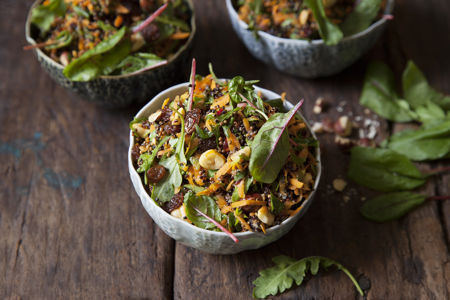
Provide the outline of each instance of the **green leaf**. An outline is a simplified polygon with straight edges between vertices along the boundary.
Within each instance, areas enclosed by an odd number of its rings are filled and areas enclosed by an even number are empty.
[[[405,215],[409,212],[425,202],[426,196],[422,195],[405,191],[406,192],[397,192],[384,194],[366,201],[360,210],[363,216],[367,219],[381,223],[397,219]]]
[[[182,20],[174,17],[163,15],[159,16],[156,19],[157,22],[172,26],[177,27],[183,31],[186,32],[190,32],[190,28],[188,24]]]
[[[269,104],[271,106],[277,108],[279,112],[287,112],[287,111],[284,106],[284,102],[280,99],[273,99],[265,101],[265,103]]]
[[[126,32],[126,27],[122,27],[121,29],[89,50],[84,53],[78,58],[73,60],[64,68],[63,72],[66,77],[74,81],[88,81],[102,75],[106,75],[112,72],[121,61],[128,55],[131,48],[131,44],[129,40],[124,41],[120,43]]]
[[[415,109],[415,113],[417,114],[417,118],[423,123],[435,122],[437,120],[441,120],[446,118],[446,115],[444,110],[436,104],[433,102],[429,101],[427,104],[419,106]]]
[[[366,29],[370,26],[377,16],[380,9],[381,4],[382,0],[361,0],[359,3],[343,22],[341,28],[345,36],[349,36],[357,33],[362,31]]]
[[[179,166],[178,162],[175,155],[172,156],[165,160],[161,160],[159,163],[167,169],[169,170],[169,175],[162,181],[157,184],[153,187],[153,193],[160,202],[167,202],[171,200],[174,194],[175,189],[181,186],[182,182],[182,177]]]
[[[413,189],[426,183],[424,177],[411,161],[405,156],[389,149],[379,149],[359,147],[353,147],[351,151],[351,156],[348,174],[349,178],[361,185],[377,190],[387,192]]]
[[[54,20],[58,16],[63,16],[65,13],[67,8],[64,0],[52,0],[46,5],[42,4],[34,8],[31,13],[31,23],[38,27],[40,31],[41,36],[43,36],[47,33],[51,26]]]
[[[251,145],[251,151],[249,167],[250,174],[256,181],[266,183],[272,183],[277,178],[278,174],[286,162],[289,152],[289,138],[284,126],[289,115],[290,114],[276,113],[270,117],[266,123],[260,128]]]
[[[157,146],[153,149],[151,154],[147,153],[141,154],[138,161],[141,163],[138,169],[137,170],[138,173],[147,172],[150,168],[151,167],[159,149],[162,147],[169,138],[170,137],[166,136],[159,142]],[[145,174],[145,184],[147,184],[147,174]]]
[[[327,17],[325,13],[325,10],[323,6],[322,0],[305,0],[304,3],[311,9],[312,13],[318,24],[319,28],[319,33],[326,45],[335,45],[343,38],[343,34],[339,27],[331,22]]]
[[[363,88],[360,99],[361,104],[369,108],[386,119],[398,122],[407,122],[413,120],[413,113],[409,108],[407,103],[398,97],[395,91],[395,82],[394,75],[388,66],[380,62],[373,62],[370,63],[366,72]]]
[[[149,68],[159,63],[164,60],[156,55],[151,53],[137,53],[128,56],[117,65],[117,70],[121,75],[133,73],[140,70],[144,69]]]
[[[222,217],[221,212],[215,201],[212,197],[204,196],[197,196],[189,190],[184,197],[184,203],[185,207],[186,215],[191,222],[196,226],[205,229],[212,229],[217,227],[206,218],[200,215],[195,211],[194,206],[199,210],[213,219],[220,222]]]
[[[408,61],[407,65],[403,73],[402,78],[402,82],[405,99],[409,102],[412,107],[416,108],[420,106],[425,105],[430,101],[438,105],[442,108],[446,110],[450,110],[450,96],[446,96],[438,92],[429,85],[424,75],[414,63],[413,61]]]
[[[72,34],[65,30],[63,31],[62,31],[56,36],[55,40],[52,41],[55,43],[45,47],[45,48],[50,50],[51,49],[59,49],[68,46],[72,42],[73,38]]]
[[[316,275],[320,267],[325,269],[331,266],[334,266],[345,273],[353,283],[359,293],[364,296],[364,294],[354,276],[341,264],[335,261],[325,257],[316,256],[308,257],[298,260],[293,259],[287,256],[277,256],[272,259],[276,265],[274,267],[263,270],[259,272],[259,277],[252,283],[254,284],[253,295],[256,298],[264,298],[270,295],[276,295],[292,287],[294,280],[297,285],[301,285],[308,271],[313,275]]]
[[[272,212],[274,215],[278,215],[284,207],[284,204],[280,201],[281,200],[277,197],[271,191],[270,196],[270,208]]]
[[[391,136],[388,142],[387,147],[397,152],[402,153],[409,158],[417,161],[439,159],[447,156],[450,151],[450,119],[445,119],[423,125],[418,130],[408,130],[402,131]]]
[[[181,121],[181,131],[180,136],[178,139],[176,150],[176,155],[179,162],[180,163],[186,164],[187,163],[187,159],[186,159],[184,147],[185,145],[185,124],[183,115],[181,115],[178,111],[174,110],[178,115]]]

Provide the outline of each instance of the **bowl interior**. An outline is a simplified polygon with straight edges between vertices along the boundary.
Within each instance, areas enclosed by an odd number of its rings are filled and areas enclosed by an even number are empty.
[[[172,87],[160,93],[156,96],[136,114],[135,118],[146,117],[161,107],[163,101],[168,98],[172,99],[176,96],[188,91],[189,87],[189,83],[183,83]],[[320,148],[317,147],[316,157],[317,163],[317,173],[313,190],[309,197],[305,200],[299,213],[294,216],[290,217],[278,225],[273,226],[266,230],[267,235],[280,229],[280,227],[285,226],[297,221],[303,213],[307,210],[316,191],[321,177],[322,167],[320,157]],[[181,226],[190,226],[201,232],[206,232],[211,235],[226,237],[226,233],[207,230],[195,226],[171,215],[166,212],[160,207],[155,202],[148,193],[145,193],[145,197],[150,200],[152,207],[157,210],[159,214],[164,214],[174,222],[181,224]],[[134,138],[130,130],[130,145],[128,155],[128,161],[132,175],[140,177],[133,166],[132,159],[132,148],[134,144]],[[263,97],[269,99],[279,99],[280,95],[268,90],[254,86],[256,92],[260,91]],[[238,239],[244,237],[252,235],[263,234],[256,232],[241,232],[239,233],[233,233]],[[317,140],[317,138],[305,118],[299,113],[298,114],[303,118],[313,137]],[[285,109],[291,109],[294,105],[287,101],[284,102]],[[145,189],[142,180],[139,180],[140,187],[143,192]]]
[[[187,41],[171,56],[167,60],[167,64],[169,64],[178,58],[182,52],[184,52],[192,42],[194,38],[196,30],[195,17],[194,7],[192,1],[193,0],[183,0],[188,4],[190,11],[191,15],[190,22],[191,29],[191,33]],[[36,0],[31,6],[28,13],[25,25],[25,29],[26,39],[29,44],[34,45],[37,43],[35,37],[38,31],[31,23],[31,15],[32,9],[39,5],[43,0]],[[153,68],[147,69],[143,69],[129,74],[119,75],[103,75],[98,78],[111,79],[118,79],[135,75],[147,72],[151,72],[159,67],[159,65],[155,65]],[[64,66],[52,59],[43,51],[39,48],[34,48],[37,54],[42,57],[54,67],[57,69],[63,70]],[[167,65],[165,64],[160,66]]]

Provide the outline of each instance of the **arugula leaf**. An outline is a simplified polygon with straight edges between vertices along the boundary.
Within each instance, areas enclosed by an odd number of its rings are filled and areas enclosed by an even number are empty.
[[[353,147],[351,151],[351,158],[348,173],[348,177],[359,184],[377,190],[387,192],[413,189],[426,183],[424,177],[411,161],[406,156],[389,149],[379,149],[359,147]]]
[[[128,74],[144,69],[148,68],[157,64],[165,60],[152,53],[135,53],[135,54],[128,56],[118,64],[116,68],[121,75]]]
[[[360,211],[364,217],[372,221],[379,222],[381,223],[397,219],[405,215],[409,212],[425,202],[426,198],[424,195],[404,191],[406,192],[397,192],[380,195],[380,196],[367,200],[362,207]]]
[[[415,110],[416,115],[417,113],[417,118],[423,123],[427,123],[436,121],[437,120],[441,120],[446,118],[446,115],[444,110],[436,104],[434,102],[428,101],[428,103],[424,105],[418,106]]]
[[[31,13],[31,23],[38,27],[40,31],[40,35],[43,36],[47,33],[51,26],[55,18],[59,16],[63,16],[65,14],[67,7],[64,0],[51,0],[46,4],[42,4],[34,8]]]
[[[65,30],[63,31],[61,31],[56,37],[54,41],[55,43],[45,47],[47,49],[57,49],[62,48],[67,46],[72,42],[73,38],[72,34]]]
[[[346,18],[342,24],[341,28],[345,36],[353,35],[366,29],[370,26],[377,16],[381,6],[381,0],[361,0],[350,14]]]
[[[371,62],[366,72],[364,83],[360,99],[360,103],[364,106],[368,107],[379,115],[389,120],[400,122],[405,122],[412,121],[414,113],[410,110],[407,102],[403,100],[399,99],[395,91],[395,82],[394,75],[390,68],[385,64],[381,62]]]
[[[152,194],[156,196],[160,202],[167,202],[171,200],[174,194],[175,189],[181,186],[182,182],[182,177],[179,166],[178,162],[175,155],[172,156],[164,160],[162,160],[158,163],[168,169],[170,173],[165,179],[154,186],[153,189]]]
[[[343,38],[343,34],[339,27],[331,22],[327,17],[325,13],[325,10],[323,6],[322,0],[305,0],[304,2],[312,11],[313,15],[317,22],[319,27],[319,33],[323,40],[326,45],[335,45]]]
[[[450,110],[450,96],[446,96],[438,92],[429,85],[425,77],[413,61],[408,61],[407,65],[403,73],[402,78],[402,82],[405,99],[410,103],[412,107],[416,108],[422,105],[426,105],[429,101],[433,102],[438,105],[442,108],[446,110]]]
[[[386,146],[390,149],[403,154],[410,159],[418,161],[437,159],[445,157],[450,153],[450,119],[445,119],[423,125],[418,130],[408,130],[402,131],[391,136]]]
[[[115,33],[95,46],[95,47],[87,51],[77,58],[73,60],[64,68],[63,72],[66,77],[74,81],[88,81],[100,75],[106,75],[112,72],[121,61],[129,54],[131,47],[131,43],[129,40],[125,40],[121,43],[120,43],[126,32],[126,27],[124,26]]]
[[[275,295],[284,291],[292,287],[294,280],[297,285],[301,285],[308,271],[313,275],[317,274],[320,266],[325,269],[331,266],[334,266],[345,273],[350,279],[359,293],[364,296],[363,291],[354,277],[343,265],[329,258],[318,256],[312,256],[297,260],[284,255],[275,257],[272,259],[276,266],[258,272],[260,276],[254,281],[253,297],[258,298],[264,298],[270,295]]]
[[[145,172],[144,176],[145,184],[147,184],[147,176],[146,172],[149,170],[152,165],[155,158],[159,150],[165,143],[165,142],[170,138],[167,136],[163,138],[153,150],[151,154],[145,153],[140,155],[139,160],[137,161],[142,162],[140,166],[137,170],[138,174],[139,173]]]
[[[204,189],[205,191],[205,188],[198,186],[189,184],[185,184],[187,185],[184,185],[184,187],[194,192],[195,194],[203,191]]]
[[[272,183],[277,177],[279,172],[285,164],[289,154],[289,137],[286,129],[289,122],[303,103],[301,100],[298,104],[287,113],[277,113],[271,116],[263,125],[259,130],[250,147],[251,151],[249,166],[249,170],[251,175],[256,181],[266,183]]]
[[[216,227],[216,226],[203,216],[199,215],[195,210],[196,208],[216,221],[220,222],[222,218],[221,212],[215,201],[212,197],[204,196],[197,196],[189,190],[184,197],[184,203],[185,207],[186,215],[191,222],[196,226],[205,229],[212,229]]]

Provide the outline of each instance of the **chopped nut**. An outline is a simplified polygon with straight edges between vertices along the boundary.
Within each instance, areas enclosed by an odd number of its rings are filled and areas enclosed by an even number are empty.
[[[274,215],[268,210],[267,206],[263,206],[258,210],[257,215],[258,219],[262,222],[268,225],[272,225],[274,222]]]
[[[320,122],[315,122],[312,127],[313,128],[311,128],[313,132],[318,133],[323,133],[324,131],[324,127],[322,123]]]
[[[340,149],[341,151],[346,152],[350,151],[350,150],[354,145],[354,141],[348,138],[345,138],[337,135],[336,137],[335,135],[335,142]]]
[[[159,110],[152,114],[148,117],[148,121],[151,123],[157,121],[161,115],[162,114],[162,110],[160,108]]]
[[[205,151],[200,157],[199,160],[199,165],[208,170],[216,170],[221,168],[225,163],[225,157],[214,149],[213,149]]]
[[[60,56],[60,61],[63,66],[67,66],[69,63],[68,55],[70,54],[66,51],[64,51]]]
[[[347,184],[348,183],[344,180],[340,178],[336,178],[338,179],[334,179],[332,183],[333,187],[336,191],[342,192],[345,188]]]
[[[352,123],[349,119],[348,116],[341,116],[334,124],[334,129],[335,133],[341,136],[348,136],[351,134],[352,130]]]
[[[313,108],[313,113],[318,114],[322,113],[325,107],[324,99],[321,97],[317,98],[317,99]]]
[[[303,9],[300,14],[299,17],[299,21],[301,25],[305,25],[306,24],[310,14],[310,10],[306,9]]]

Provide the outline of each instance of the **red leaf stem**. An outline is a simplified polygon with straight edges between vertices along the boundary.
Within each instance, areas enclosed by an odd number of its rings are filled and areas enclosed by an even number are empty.
[[[191,85],[189,91],[189,99],[188,106],[187,110],[190,111],[192,108],[194,91],[195,89],[195,84],[196,66],[196,62],[195,58],[193,58],[192,63],[190,81],[191,81]]]
[[[201,215],[207,219],[225,233],[236,243],[240,242],[239,241],[233,234],[219,223],[204,213],[194,206],[192,207]]]
[[[135,33],[142,31],[145,28],[151,23],[153,22],[156,17],[157,17],[167,8],[168,4],[169,3],[166,3],[160,7],[152,14],[145,20],[140,24],[134,28],[133,28],[132,32]]]

